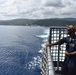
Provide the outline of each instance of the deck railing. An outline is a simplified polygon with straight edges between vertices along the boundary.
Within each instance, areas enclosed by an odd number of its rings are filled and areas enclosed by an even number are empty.
[[[65,44],[61,45],[56,45],[52,47],[43,48],[43,52],[42,65],[42,75],[60,75],[61,71],[61,66],[64,60],[65,54],[64,56],[65,48],[66,48]],[[48,43],[50,43],[50,44],[55,42],[66,36],[67,36],[66,31],[66,27],[62,26],[61,27],[59,26],[51,26],[50,28],[49,35],[49,39]]]
[[[45,47],[44,49],[43,47],[43,52],[42,65],[42,70],[41,74],[44,75],[55,75],[53,63],[51,55],[50,48],[49,47]]]

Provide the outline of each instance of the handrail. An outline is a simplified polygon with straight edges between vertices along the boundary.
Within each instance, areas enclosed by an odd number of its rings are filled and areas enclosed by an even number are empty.
[[[49,47],[45,48],[47,47],[43,48],[43,52],[42,65],[42,73],[40,74],[45,75],[56,75],[54,74],[59,75],[61,74],[61,67],[65,57],[65,54],[64,53],[66,48],[65,44],[61,45],[57,45],[52,47]],[[55,42],[66,36],[67,36],[66,31],[66,27],[64,26],[51,26],[50,29],[49,35],[49,39],[47,43],[48,44],[49,43],[50,44]],[[53,66],[53,64],[54,64],[54,65]]]
[[[53,63],[51,56],[50,48],[49,47],[45,47],[43,50],[43,54],[42,63],[42,70],[41,74],[44,75],[55,75]]]

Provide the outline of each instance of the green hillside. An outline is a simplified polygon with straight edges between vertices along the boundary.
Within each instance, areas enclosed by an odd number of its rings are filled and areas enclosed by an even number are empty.
[[[35,24],[43,26],[64,26],[70,24],[76,25],[76,19],[72,20],[74,19],[46,19],[42,20],[39,20],[33,23]]]
[[[20,19],[6,20],[2,21],[1,19],[0,24],[1,25],[25,25],[23,26],[30,25],[34,25],[47,26],[64,26],[70,24],[76,25],[76,18],[55,18],[53,19],[34,19],[36,20],[30,19]]]

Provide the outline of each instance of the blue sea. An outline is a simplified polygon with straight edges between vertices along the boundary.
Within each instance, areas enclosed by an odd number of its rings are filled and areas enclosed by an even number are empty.
[[[41,68],[40,70],[41,66],[42,52],[42,47],[44,47],[45,43],[47,40],[49,29],[48,27],[36,26],[7,26],[3,25],[5,26],[0,26],[0,75],[41,75]]]

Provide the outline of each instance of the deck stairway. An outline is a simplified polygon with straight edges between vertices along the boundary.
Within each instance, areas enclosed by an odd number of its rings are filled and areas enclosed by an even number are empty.
[[[65,54],[64,56],[65,48],[66,48],[65,44],[61,45],[57,45],[50,47],[49,47],[45,48],[47,47],[43,48],[43,54],[42,61],[42,65],[41,70],[42,70],[41,74],[44,75],[61,75],[61,67],[64,60]],[[48,39],[47,44],[50,43],[50,44],[55,42],[61,39],[62,38],[67,36],[66,31],[66,27],[62,26],[52,26],[50,27],[49,36],[49,41]]]

